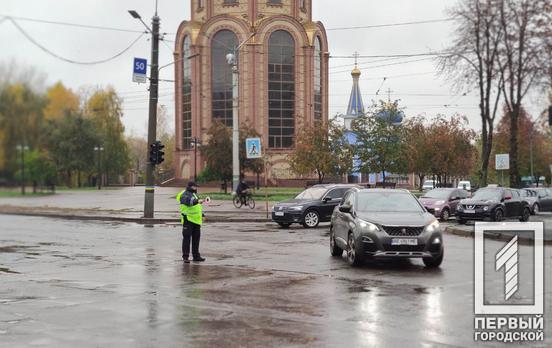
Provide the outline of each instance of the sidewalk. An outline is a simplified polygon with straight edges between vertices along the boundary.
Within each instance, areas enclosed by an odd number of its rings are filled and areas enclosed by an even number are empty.
[[[157,187],[155,194],[155,210],[154,219],[142,219],[144,199],[144,187],[124,187],[122,188],[110,188],[94,191],[63,191],[53,195],[16,197],[0,198],[0,214],[26,215],[43,216],[72,219],[135,222],[148,224],[165,223],[179,223],[178,205],[174,197],[181,189],[170,187]],[[268,222],[265,202],[258,202],[255,210],[244,207],[240,209],[235,208],[231,201],[224,201],[212,201],[208,204],[204,204],[204,212],[206,216],[206,221],[219,222]],[[269,212],[274,202],[269,202]]]

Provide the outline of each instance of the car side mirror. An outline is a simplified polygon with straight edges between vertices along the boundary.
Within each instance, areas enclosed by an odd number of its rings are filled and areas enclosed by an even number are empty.
[[[504,199],[505,201],[513,199],[512,198],[512,196],[505,196]]]
[[[459,197],[452,197],[448,200],[450,201],[454,201],[459,199]]]
[[[342,212],[347,213],[351,213],[351,211],[352,207],[349,205],[343,205],[339,207],[339,211]]]
[[[326,203],[331,200],[333,199],[330,197],[325,197],[323,200],[324,203]]]

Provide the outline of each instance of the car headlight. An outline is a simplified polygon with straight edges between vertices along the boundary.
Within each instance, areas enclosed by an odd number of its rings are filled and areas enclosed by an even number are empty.
[[[440,225],[438,221],[436,220],[427,226],[426,227],[426,231],[429,232],[434,232],[440,229]]]
[[[483,209],[483,211],[488,211],[489,207],[488,206],[484,206]]]
[[[303,208],[303,206],[291,206],[293,207],[289,207],[288,209],[294,211],[301,211]]]
[[[366,229],[371,232],[375,232],[380,230],[379,229],[378,226],[372,223],[362,220],[360,220],[359,226],[364,229]]]
[[[436,201],[435,204],[438,205],[444,204],[446,202],[443,200],[438,200],[440,201]]]

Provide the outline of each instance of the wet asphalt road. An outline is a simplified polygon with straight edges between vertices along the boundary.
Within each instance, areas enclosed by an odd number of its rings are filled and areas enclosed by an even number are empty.
[[[183,264],[180,258],[180,227],[167,225],[150,228],[139,225],[72,221],[18,216],[0,216],[0,347],[36,346],[184,347],[293,346],[326,347],[404,347],[473,346],[473,239],[449,235],[445,236],[446,253],[443,265],[437,270],[426,270],[420,260],[397,262],[370,262],[358,269],[349,268],[344,259],[331,258],[328,248],[327,226],[312,230],[293,228],[286,230],[263,224],[209,224],[204,227],[201,250],[207,261],[201,264]],[[546,346],[552,345],[552,277],[546,277]],[[547,247],[545,253],[548,275],[551,270],[551,248]],[[520,253],[528,253],[528,247],[520,246]]]

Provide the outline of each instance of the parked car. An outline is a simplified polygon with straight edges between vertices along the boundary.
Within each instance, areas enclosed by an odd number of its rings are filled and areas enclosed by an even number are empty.
[[[426,209],[427,211],[443,221],[447,221],[450,217],[455,214],[457,205],[460,200],[468,197],[468,192],[462,189],[446,188],[436,188],[425,193],[418,199]]]
[[[538,201],[539,207],[539,211],[552,211],[552,189],[548,188],[540,187],[536,187],[538,188],[532,188],[531,190],[535,191],[537,194]]]
[[[435,188],[435,181],[433,180],[425,180],[422,186],[422,191],[427,191],[431,190]]]
[[[458,189],[462,189],[466,191],[471,191],[471,182],[469,181],[459,181],[457,187]]]
[[[521,189],[519,190],[521,198],[528,202],[531,211],[531,215],[535,215],[539,213],[539,200],[537,192],[531,189]]]
[[[348,263],[353,266],[361,264],[366,258],[421,258],[427,267],[438,267],[442,262],[444,253],[443,238],[438,220],[424,209],[420,202],[407,190],[391,189],[351,189],[344,197],[342,203],[333,211],[330,229],[330,250],[332,256],[340,257],[346,249]]]
[[[314,228],[321,222],[326,221],[330,221],[333,210],[341,201],[344,195],[349,189],[361,186],[350,184],[325,184],[323,185],[315,185],[303,191],[293,199],[280,202],[273,206],[272,211],[272,220],[283,227],[288,227],[293,223],[299,223],[308,228]]]
[[[517,218],[521,221],[528,221],[530,216],[530,208],[528,202],[522,199],[517,189],[513,189],[498,187],[487,187],[478,190],[471,199],[462,199],[457,207],[456,216],[458,223],[463,224],[470,220],[484,220],[501,221],[506,218]]]

